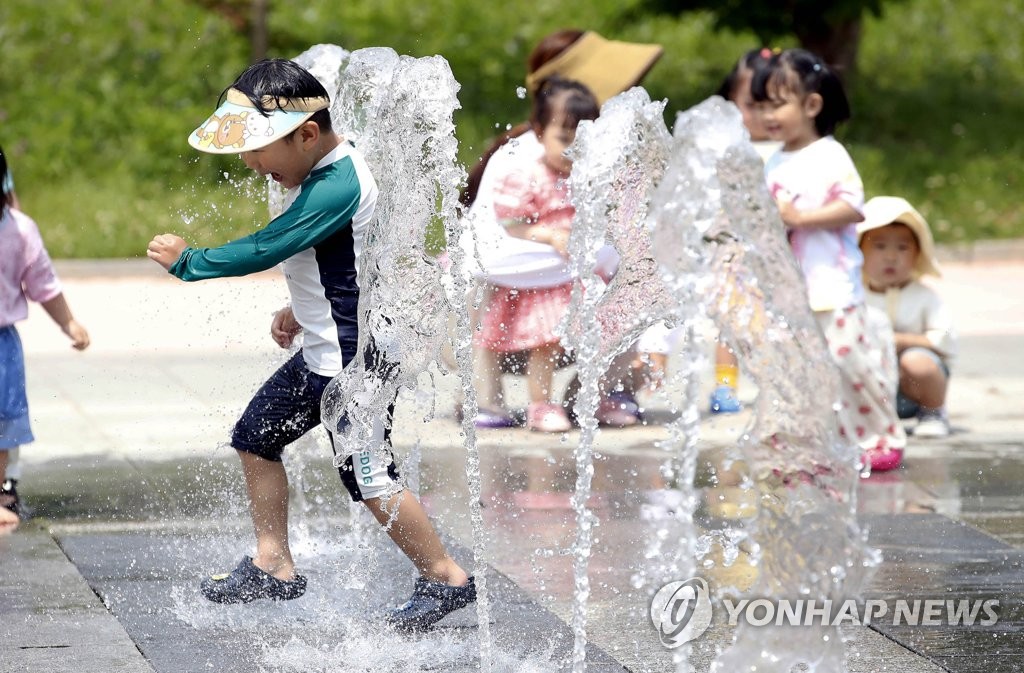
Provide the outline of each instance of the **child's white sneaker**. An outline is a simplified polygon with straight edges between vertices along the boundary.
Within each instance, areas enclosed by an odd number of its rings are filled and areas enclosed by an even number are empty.
[[[922,409],[918,416],[918,422],[913,431],[913,437],[931,439],[948,437],[950,433],[950,427],[943,407],[938,409]]]

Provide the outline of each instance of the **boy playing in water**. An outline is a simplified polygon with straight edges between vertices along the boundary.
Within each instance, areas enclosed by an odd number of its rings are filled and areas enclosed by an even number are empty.
[[[356,271],[364,234],[375,208],[377,187],[361,154],[331,127],[328,92],[311,74],[293,62],[276,58],[251,65],[222,95],[218,110],[189,137],[191,146],[209,153],[238,153],[248,167],[287,188],[284,211],[263,228],[246,237],[215,248],[193,248],[173,233],[154,236],[147,255],[184,281],[247,275],[282,263],[292,303],[274,314],[270,334],[285,349],[302,332],[303,348],[268,379],[253,398],[232,431],[232,445],[241,459],[256,537],[256,557],[245,557],[232,572],[203,580],[200,591],[211,601],[226,603],[294,599],[304,594],[307,580],[296,573],[288,542],[288,480],[281,458],[284,447],[320,424],[321,397],[327,385],[357,353],[359,288]],[[351,454],[338,471],[353,500],[364,502],[382,526],[395,514],[387,533],[420,571],[411,600],[387,616],[387,623],[402,631],[421,630],[476,599],[475,583],[445,550],[419,502],[408,490],[396,490],[398,474],[392,459],[387,465],[374,450],[359,453],[360,473],[357,481]],[[386,431],[379,438],[386,448],[390,442]],[[373,354],[364,352],[369,371]],[[246,132],[230,132],[242,122]],[[259,123],[251,124],[245,118],[259,116]],[[336,436],[327,428],[333,446]]]

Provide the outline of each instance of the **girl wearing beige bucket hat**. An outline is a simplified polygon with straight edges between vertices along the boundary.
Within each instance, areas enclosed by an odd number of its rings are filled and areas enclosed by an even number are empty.
[[[865,259],[863,273],[868,305],[884,311],[892,322],[899,365],[899,389],[897,399],[897,412],[900,418],[918,418],[912,434],[919,438],[942,438],[950,433],[945,404],[951,362],[956,350],[956,336],[950,311],[937,291],[919,280],[924,275],[941,276],[934,254],[933,238],[925,218],[904,198],[881,195],[868,201],[864,208],[865,220],[858,225],[858,241]]]

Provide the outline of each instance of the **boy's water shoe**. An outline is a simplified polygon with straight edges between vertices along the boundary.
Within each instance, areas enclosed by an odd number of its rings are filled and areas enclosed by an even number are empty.
[[[279,580],[256,566],[250,556],[245,556],[236,568],[229,574],[214,575],[202,581],[200,588],[203,595],[210,601],[228,604],[252,602],[259,599],[282,600],[290,600],[298,598],[305,593],[307,581],[305,577],[297,575],[291,581]]]
[[[476,600],[476,591],[474,578],[470,577],[464,586],[452,586],[420,577],[416,581],[412,596],[406,604],[390,613],[385,620],[388,625],[399,631],[409,633],[427,630],[440,620],[452,612],[468,605]]]

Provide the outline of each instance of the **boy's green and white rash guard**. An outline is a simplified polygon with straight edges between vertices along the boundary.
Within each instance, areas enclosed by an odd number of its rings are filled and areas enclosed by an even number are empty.
[[[362,155],[349,143],[343,142],[320,161],[301,184],[286,193],[284,212],[252,235],[212,248],[186,248],[169,271],[182,280],[191,281],[220,277],[240,276],[268,269],[282,262],[296,320],[303,328],[303,355],[308,368],[319,375],[336,376],[356,351],[358,338],[358,262],[366,229],[373,215],[378,191],[373,177]]]

